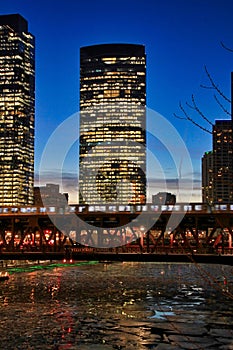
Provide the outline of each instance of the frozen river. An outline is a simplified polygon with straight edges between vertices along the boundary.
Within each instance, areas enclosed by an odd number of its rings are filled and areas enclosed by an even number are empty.
[[[155,349],[159,350],[188,349],[233,349],[233,268],[229,266],[211,265],[142,263],[121,263],[105,264],[96,264],[54,268],[29,272],[13,273],[8,281],[0,282],[0,349],[41,350],[45,349],[58,350],[68,349],[89,350],[138,349],[142,350]]]

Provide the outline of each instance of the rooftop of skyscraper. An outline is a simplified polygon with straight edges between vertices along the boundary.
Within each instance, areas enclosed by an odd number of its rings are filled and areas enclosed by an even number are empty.
[[[19,33],[28,31],[28,23],[26,19],[19,14],[10,14],[8,15],[0,15],[0,25],[7,25],[9,26],[17,32]]]

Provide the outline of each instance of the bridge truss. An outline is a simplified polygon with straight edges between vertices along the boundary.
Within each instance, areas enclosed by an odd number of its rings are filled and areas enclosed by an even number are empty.
[[[175,252],[182,250],[189,252],[233,254],[232,242],[233,232],[233,204],[219,204],[212,207],[199,203],[193,203],[188,205],[184,204],[168,205],[155,205],[149,204],[145,205],[127,206],[114,205],[108,206],[95,206],[73,205],[61,208],[51,207],[20,207],[0,208],[0,252],[40,251],[45,252],[63,252],[68,248],[75,251],[82,251],[90,249],[99,250],[99,249],[110,250],[115,249],[121,252],[145,252],[149,253],[168,252]]]

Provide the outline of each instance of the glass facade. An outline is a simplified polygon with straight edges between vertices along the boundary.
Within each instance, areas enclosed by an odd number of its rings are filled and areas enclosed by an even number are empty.
[[[34,126],[35,104],[35,60],[34,37],[28,31],[28,25],[26,20],[19,15],[4,15],[0,17],[0,205],[24,205],[33,203],[34,167]]]
[[[146,59],[144,46],[131,44],[104,44],[84,47],[80,51],[80,135],[79,168],[79,202],[89,204],[107,203],[138,204],[146,202],[146,115],[145,111],[146,99]]]

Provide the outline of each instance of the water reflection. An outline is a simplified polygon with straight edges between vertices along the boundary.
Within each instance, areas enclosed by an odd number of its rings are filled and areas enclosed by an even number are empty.
[[[65,349],[107,349],[189,349],[221,348],[226,349],[233,345],[232,339],[233,307],[232,299],[233,285],[233,271],[232,267],[214,265],[206,265],[198,266],[187,264],[125,263],[116,263],[85,266],[58,268],[28,273],[24,272],[12,275],[10,279],[0,284],[0,305],[1,319],[0,323],[1,349],[37,349],[41,350],[46,349],[60,350]],[[225,279],[227,279],[227,292],[226,287]]]

